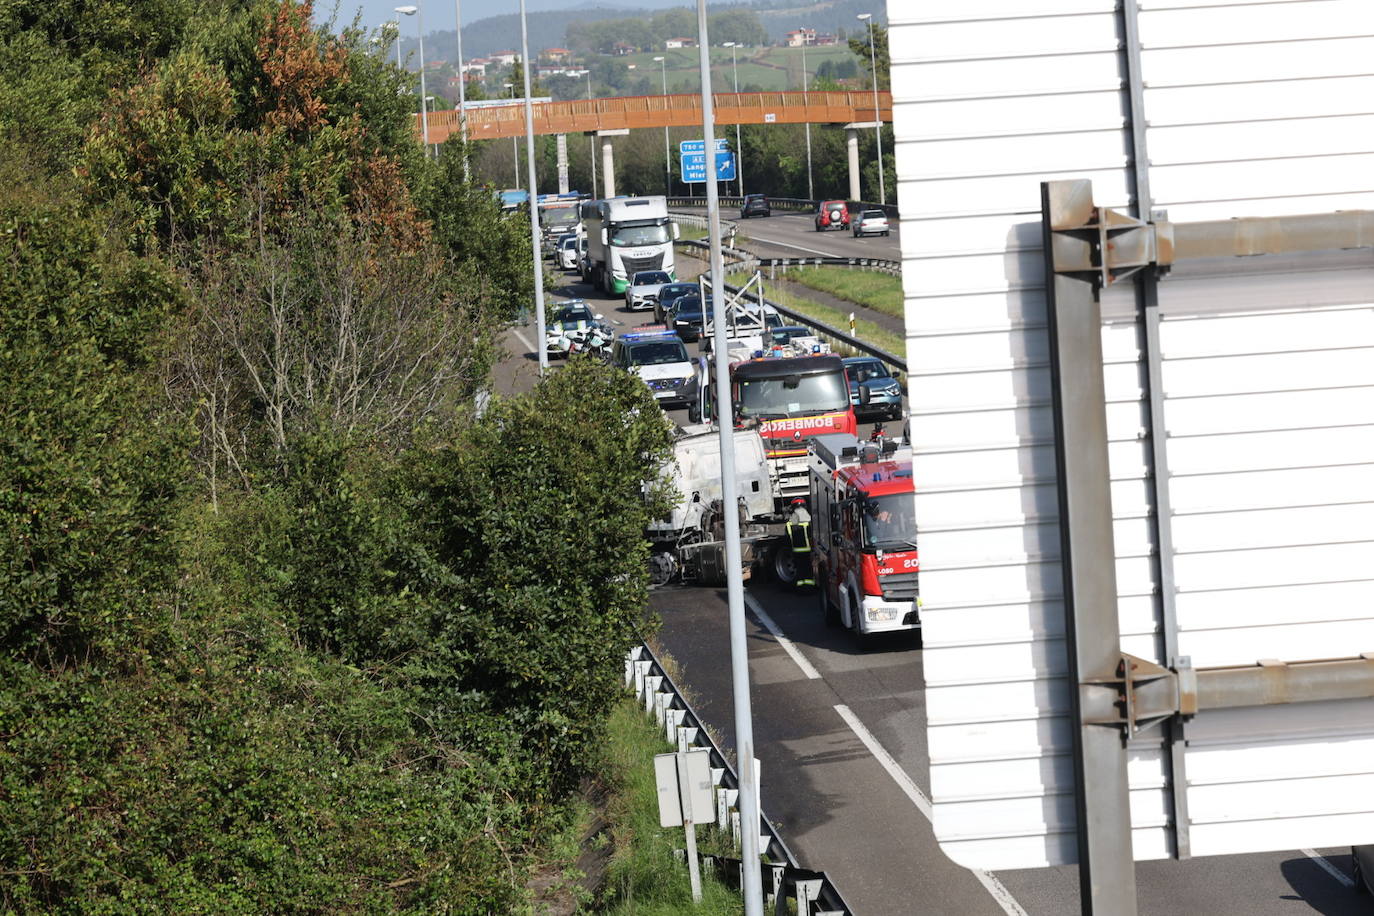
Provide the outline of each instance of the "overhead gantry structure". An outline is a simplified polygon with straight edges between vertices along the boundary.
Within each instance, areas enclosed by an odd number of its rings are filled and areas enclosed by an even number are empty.
[[[851,197],[859,200],[858,132],[892,120],[891,92],[877,92],[877,108],[872,90],[714,93],[715,123],[719,124],[790,124],[809,123],[842,125],[846,128]],[[612,137],[626,135],[630,129],[697,126],[702,123],[701,94],[691,93],[532,103],[535,134],[590,133],[600,137],[605,184],[605,198],[615,195]],[[469,109],[465,115],[469,140],[501,139],[525,134],[524,105],[519,99],[510,105]],[[428,114],[428,142],[441,143],[460,131],[459,110],[438,110]],[[417,137],[422,130],[418,115],[415,122]]]

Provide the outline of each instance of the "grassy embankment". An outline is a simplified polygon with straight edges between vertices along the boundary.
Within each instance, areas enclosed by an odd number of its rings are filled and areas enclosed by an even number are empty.
[[[741,913],[743,906],[739,893],[702,873],[703,900],[698,906],[692,903],[687,865],[673,856],[673,850],[686,844],[681,828],[660,828],[653,756],[668,751],[663,734],[637,701],[627,697],[612,714],[608,727],[606,771],[611,782],[612,798],[606,816],[610,824],[611,859],[608,865],[604,906],[597,909],[612,916],[689,916],[711,916]],[[725,853],[712,827],[698,827],[698,850]]]
[[[803,282],[799,274],[842,274],[850,276],[826,280],[860,298],[852,298],[828,288],[824,291],[866,307],[891,314],[901,315],[900,279],[884,275],[841,268],[806,268],[789,270],[786,275],[787,280],[821,289],[816,285]],[[765,294],[769,300],[821,323],[843,330],[848,328],[850,312],[811,300],[765,278]],[[905,352],[905,343],[902,335],[867,320],[857,319],[853,336],[896,356]],[[897,307],[893,311],[884,303],[888,296],[871,296],[866,292],[860,293],[868,280],[889,281],[897,287]],[[731,276],[731,282],[739,285],[748,279],[746,274],[738,273]],[[846,352],[847,348],[839,345],[836,352]]]

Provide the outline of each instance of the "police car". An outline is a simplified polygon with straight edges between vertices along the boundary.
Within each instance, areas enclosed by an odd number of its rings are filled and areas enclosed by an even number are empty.
[[[663,326],[646,326],[620,336],[613,344],[610,363],[637,375],[644,380],[660,404],[666,406],[684,406],[695,402],[699,386],[684,342],[676,333]]]

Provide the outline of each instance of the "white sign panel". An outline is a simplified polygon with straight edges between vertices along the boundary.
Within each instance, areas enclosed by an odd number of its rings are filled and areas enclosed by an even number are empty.
[[[1115,0],[1064,0],[1049,12],[1006,0],[969,0],[953,12],[919,4],[892,4],[890,30],[917,519],[921,534],[924,659],[934,826],[945,853],[963,865],[990,870],[1068,864],[1076,860],[1072,750],[1038,183],[1066,178],[1091,178],[1097,204],[1127,210],[1132,206],[1125,88]],[[1165,664],[1151,484],[1151,445],[1160,437],[1167,462],[1179,651],[1198,667],[1355,656],[1374,647],[1374,273],[1366,249],[1363,261],[1341,253],[1176,269],[1160,286],[1163,429],[1151,429],[1133,290],[1116,287],[1103,295],[1103,344],[1122,650]],[[1360,0],[1258,4],[1141,0],[1142,63],[1153,204],[1176,222],[1374,208],[1372,130],[1374,4]],[[1204,712],[1189,723],[1185,751],[1187,829],[1193,855],[1341,845],[1374,839],[1374,701]],[[1129,764],[1132,840],[1139,860],[1175,855],[1171,774],[1158,732],[1132,744]]]
[[[710,751],[706,749],[656,755],[654,760],[661,827],[683,826],[685,819],[695,823],[711,820],[715,811],[714,789],[710,769]]]

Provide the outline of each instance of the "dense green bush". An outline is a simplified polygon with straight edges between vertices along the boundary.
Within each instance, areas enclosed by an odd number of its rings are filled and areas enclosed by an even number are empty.
[[[359,56],[360,35],[327,36],[310,28],[310,6],[288,0],[0,3],[0,606],[0,911],[67,914],[408,912],[503,913],[521,910],[529,855],[558,825],[566,798],[589,767],[645,602],[643,522],[662,508],[644,494],[646,472],[668,453],[668,429],[642,382],[578,359],[523,397],[494,403],[477,423],[471,399],[488,384],[501,318],[518,312],[529,290],[526,232],[465,181],[455,158],[438,166],[423,159],[396,91],[404,78],[377,56]],[[45,119],[25,95],[38,86],[66,100]]]

